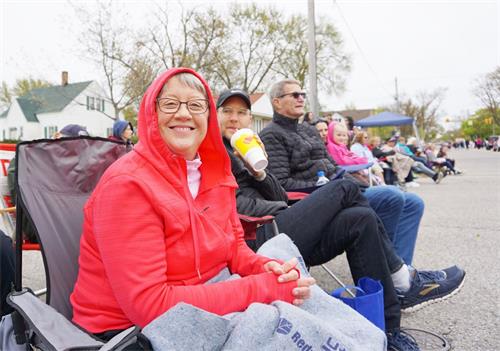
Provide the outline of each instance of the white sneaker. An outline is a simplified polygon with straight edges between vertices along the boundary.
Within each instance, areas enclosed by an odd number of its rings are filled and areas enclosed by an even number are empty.
[[[407,187],[412,188],[416,188],[420,187],[420,184],[414,181],[410,182],[407,182],[406,185]]]

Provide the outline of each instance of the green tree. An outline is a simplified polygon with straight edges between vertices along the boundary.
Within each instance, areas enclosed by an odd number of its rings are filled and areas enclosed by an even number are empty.
[[[345,88],[345,80],[346,76],[350,71],[350,57],[343,52],[343,41],[340,34],[330,22],[330,18],[321,17],[315,29],[316,40],[317,77],[319,88],[329,93],[341,93]],[[280,76],[288,78],[295,78],[305,87],[308,83],[309,63],[308,54],[307,31],[307,19],[305,15],[294,15],[283,23],[281,31],[280,45],[284,46],[286,54],[282,55],[278,59],[276,67],[273,67]]]
[[[13,97],[18,96],[22,96],[34,89],[52,86],[52,83],[42,79],[36,79],[31,77],[27,77],[29,78],[18,79],[12,88],[9,88],[7,83],[3,81],[0,92],[0,105],[7,106],[11,104]]]
[[[463,135],[469,138],[473,138],[478,137],[485,138],[500,131],[500,125],[496,124],[491,113],[488,109],[484,108],[478,110],[469,118],[462,122],[460,129]]]

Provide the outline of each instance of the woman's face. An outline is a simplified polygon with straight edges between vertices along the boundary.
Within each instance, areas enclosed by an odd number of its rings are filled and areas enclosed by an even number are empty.
[[[316,128],[318,131],[320,136],[324,143],[328,142],[327,141],[328,127],[326,123],[324,122],[320,122],[316,124]]]
[[[367,133],[363,133],[362,142],[363,145],[367,146],[369,144],[369,140],[368,135]]]
[[[190,112],[187,107],[186,103],[181,103],[177,112],[173,113],[164,113],[157,105],[158,123],[161,135],[164,141],[172,152],[188,160],[192,160],[196,157],[198,149],[205,137],[207,132],[209,109],[202,113],[195,114]],[[174,75],[165,85],[163,91],[159,97],[161,99],[165,98],[174,99],[183,102],[194,100],[207,100],[206,96],[199,91],[186,85]]]
[[[347,129],[341,125],[339,124],[337,124],[335,129],[334,132],[333,138],[336,143],[339,144],[347,145],[348,140]]]
[[[122,139],[126,141],[131,139],[133,132],[129,124],[123,132],[122,135]]]

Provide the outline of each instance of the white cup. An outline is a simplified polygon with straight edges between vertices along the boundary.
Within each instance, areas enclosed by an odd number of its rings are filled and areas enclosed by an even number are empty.
[[[256,171],[260,171],[265,169],[268,165],[268,161],[264,152],[257,140],[252,130],[247,128],[236,131],[231,138],[231,143],[232,147],[238,151],[249,165]],[[251,138],[249,142],[250,136]]]

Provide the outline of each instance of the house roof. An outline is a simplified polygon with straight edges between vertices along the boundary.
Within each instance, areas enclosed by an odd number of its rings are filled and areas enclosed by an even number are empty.
[[[358,110],[352,110],[332,111],[326,111],[322,113],[322,115],[329,114],[338,113],[344,117],[351,116],[355,122],[359,120],[367,117],[375,113],[375,109],[360,109]]]
[[[253,93],[255,94],[251,94],[250,97],[251,103],[253,104],[262,97],[265,93]]]
[[[17,99],[22,111],[28,121],[33,122],[38,122],[37,114],[44,113],[61,111],[63,109],[80,94],[83,90],[89,86],[92,81],[86,81],[77,83],[41,88],[34,89]]]
[[[10,109],[11,108],[8,108],[0,114],[0,118],[5,118],[7,115]]]

